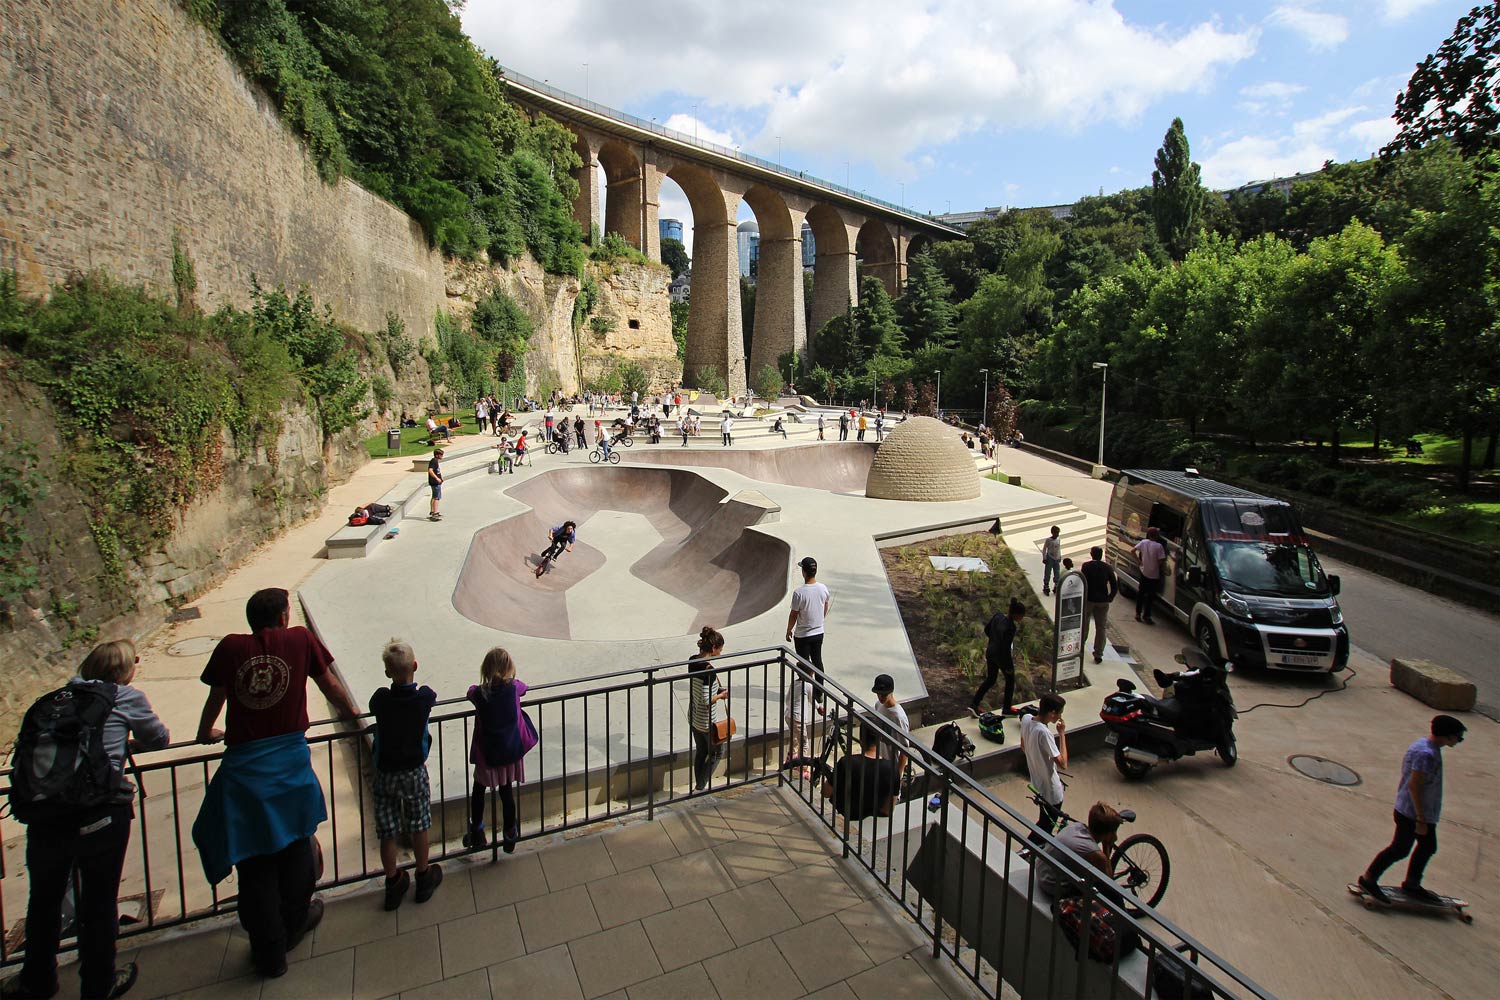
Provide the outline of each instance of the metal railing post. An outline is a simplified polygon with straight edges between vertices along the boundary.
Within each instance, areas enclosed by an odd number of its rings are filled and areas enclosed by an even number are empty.
[[[941,954],[941,929],[943,925],[942,906],[946,876],[946,858],[948,843],[949,794],[951,782],[949,775],[945,770],[942,774],[943,788],[943,807],[941,811],[936,869],[932,882],[934,890],[934,897],[931,907],[933,918],[933,958],[938,959]]]
[[[648,806],[647,811],[648,819],[654,820],[655,794],[654,772],[655,768],[654,739],[654,704],[655,668],[646,670],[647,713],[648,775]]]

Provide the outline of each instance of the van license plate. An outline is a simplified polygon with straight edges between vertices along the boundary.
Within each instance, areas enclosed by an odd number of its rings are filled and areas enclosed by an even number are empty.
[[[1105,736],[1105,744],[1113,746],[1118,744],[1118,733],[1111,731]]]
[[[1298,654],[1283,654],[1280,659],[1283,664],[1294,665],[1318,665],[1320,661],[1320,657],[1312,655]]]

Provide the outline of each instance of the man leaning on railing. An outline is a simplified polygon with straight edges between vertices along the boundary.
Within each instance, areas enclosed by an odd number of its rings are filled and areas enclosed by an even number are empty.
[[[225,635],[213,652],[200,679],[209,686],[197,736],[202,743],[225,742],[227,747],[191,830],[209,883],[218,884],[235,868],[238,875],[238,915],[250,941],[252,960],[262,976],[277,977],[286,973],[286,955],[322,918],[323,902],[313,898],[320,854],[314,834],[327,815],[321,787],[313,770],[305,732],[308,726],[306,683],[310,677],[340,713],[349,718],[361,714],[331,669],[332,655],[306,627],[290,627],[289,594],[282,588],[258,590],[246,604],[250,634]],[[227,703],[226,730],[214,728]]]

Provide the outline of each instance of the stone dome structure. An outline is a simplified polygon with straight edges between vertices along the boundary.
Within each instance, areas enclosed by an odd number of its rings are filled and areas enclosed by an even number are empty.
[[[870,498],[915,501],[957,501],[974,499],[980,497],[980,481],[972,453],[952,430],[932,417],[914,417],[896,426],[880,445],[867,477],[865,495]]]
[[[870,466],[870,473],[864,482],[864,495],[876,499],[905,499],[909,501],[957,501],[980,497],[980,474],[974,466],[974,456],[952,430],[930,417],[912,417],[886,435]]]

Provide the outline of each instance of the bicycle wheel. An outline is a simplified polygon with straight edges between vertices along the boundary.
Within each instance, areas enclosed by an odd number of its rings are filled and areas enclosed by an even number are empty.
[[[589,453],[589,461],[594,464],[601,462],[601,452],[596,449]]]
[[[1148,834],[1134,834],[1119,843],[1113,857],[1116,881],[1125,889],[1149,905],[1154,907],[1164,895],[1170,878],[1170,861],[1166,850],[1160,839]]]
[[[626,435],[621,442],[627,448],[633,447],[634,442],[633,435]]]
[[[609,463],[617,465],[621,462],[620,452],[616,451],[611,451],[609,458]]]

